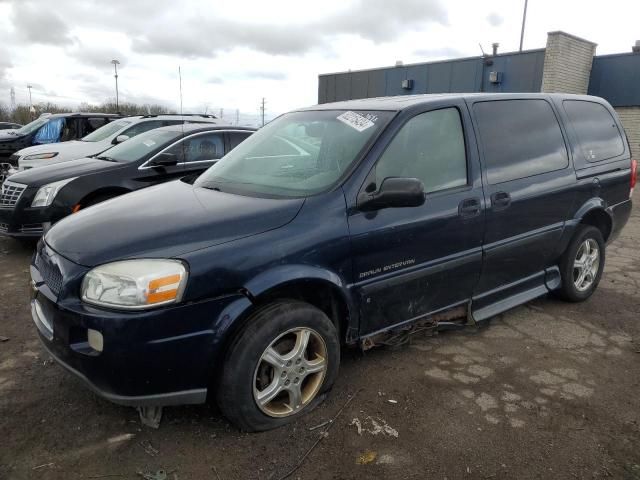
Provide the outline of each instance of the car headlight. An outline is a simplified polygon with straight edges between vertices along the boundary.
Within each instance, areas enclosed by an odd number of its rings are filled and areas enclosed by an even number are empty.
[[[48,159],[52,158],[58,155],[58,152],[51,152],[47,153],[42,153],[38,154],[28,155],[22,158],[24,160]]]
[[[169,304],[181,301],[187,283],[187,271],[182,261],[166,259],[140,259],[120,261],[99,266],[88,272],[83,279],[81,290],[81,299],[88,304],[117,309],[134,310],[146,309]]]
[[[62,188],[70,182],[76,179],[77,177],[67,179],[63,180],[44,185],[38,190],[32,202],[31,207],[43,207],[51,205],[51,204],[58,193]]]

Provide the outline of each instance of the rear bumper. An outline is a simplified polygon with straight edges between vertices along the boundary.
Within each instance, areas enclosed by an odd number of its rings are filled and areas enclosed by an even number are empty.
[[[618,237],[621,231],[628,221],[629,220],[632,208],[632,200],[630,199],[612,206],[609,208],[612,218],[612,230],[607,243],[610,243]]]

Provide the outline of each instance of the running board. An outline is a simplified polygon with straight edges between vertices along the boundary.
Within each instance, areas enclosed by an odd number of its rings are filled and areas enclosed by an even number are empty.
[[[496,302],[472,312],[473,319],[477,322],[481,322],[529,301],[544,295],[549,292],[548,288],[544,285],[540,285],[530,289],[513,295],[503,300]]]

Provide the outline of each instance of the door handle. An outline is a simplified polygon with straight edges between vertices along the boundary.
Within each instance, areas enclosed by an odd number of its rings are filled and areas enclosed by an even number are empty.
[[[493,211],[499,211],[508,208],[511,202],[511,198],[509,193],[502,191],[494,192],[491,196],[491,203]]]
[[[481,213],[481,203],[479,198],[469,198],[461,201],[459,205],[459,215],[464,218],[469,218],[477,216]]]

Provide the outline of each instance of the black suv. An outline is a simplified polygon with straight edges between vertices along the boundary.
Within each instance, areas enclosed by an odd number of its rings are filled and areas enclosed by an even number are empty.
[[[59,114],[43,114],[37,119],[24,126],[20,126],[17,130],[0,131],[0,184],[4,178],[11,167],[18,168],[18,159],[12,155],[22,149],[35,145],[62,142],[81,138],[115,119],[122,118],[123,115],[98,113],[63,113]]]
[[[38,238],[53,224],[62,218],[85,208],[132,191],[185,176],[202,173],[255,131],[251,128],[235,127],[204,123],[163,127],[140,134],[93,157],[69,161],[24,171],[10,176],[1,187],[0,198],[0,234],[20,238]]]
[[[208,395],[217,399],[224,414],[244,430],[263,430],[285,424],[319,403],[338,375],[341,343],[367,347],[423,329],[478,324],[510,308],[551,291],[572,302],[586,300],[595,291],[604,269],[605,246],[618,235],[629,218],[636,170],[622,126],[610,105],[598,97],[549,94],[451,94],[373,99],[327,104],[285,114],[261,129],[197,179],[171,182],[122,197],[62,220],[49,231],[40,244],[31,267],[34,292],[31,312],[46,349],[101,396],[121,404],[142,406],[143,418],[157,418],[157,406],[204,402]]]

